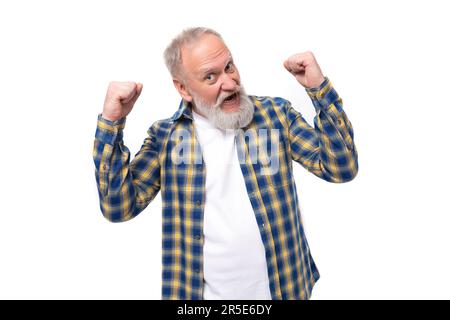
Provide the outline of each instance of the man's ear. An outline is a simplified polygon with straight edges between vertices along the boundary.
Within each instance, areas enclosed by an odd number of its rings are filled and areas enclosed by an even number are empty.
[[[192,97],[187,90],[185,84],[181,81],[175,78],[173,78],[173,83],[175,87],[183,99],[187,101],[188,102],[192,102],[193,98]]]

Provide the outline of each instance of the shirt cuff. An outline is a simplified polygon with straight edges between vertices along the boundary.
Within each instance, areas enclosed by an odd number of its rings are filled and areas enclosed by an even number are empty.
[[[123,130],[125,126],[126,120],[126,116],[120,119],[115,121],[108,120],[104,118],[99,113],[97,120],[97,128],[95,138],[107,144],[113,145],[119,142],[123,139]]]
[[[312,100],[315,107],[326,111],[330,105],[334,103],[339,100],[339,96],[333,87],[331,81],[326,77],[319,87],[310,88],[306,88],[306,91]],[[342,112],[340,104],[335,104],[335,106],[339,112]]]

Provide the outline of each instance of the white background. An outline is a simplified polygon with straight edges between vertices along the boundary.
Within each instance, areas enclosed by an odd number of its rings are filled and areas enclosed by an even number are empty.
[[[0,5],[0,129],[1,143],[0,262],[0,298],[79,299],[159,299],[161,283],[161,202],[159,195],[135,220],[120,224],[110,223],[101,216],[94,176],[92,151],[97,115],[102,109],[104,97],[109,80],[144,82],[142,95],[127,119],[125,141],[133,156],[139,150],[149,126],[156,120],[171,116],[177,108],[180,99],[163,64],[162,52],[171,39],[184,28],[191,26],[208,26],[221,32],[234,56],[248,94],[286,97],[311,122],[314,108],[303,89],[281,65],[293,53],[311,50],[343,99],[346,112],[354,127],[360,167],[358,177],[350,183],[337,185],[320,180],[296,164],[295,173],[307,237],[321,276],[313,292],[312,299],[450,299],[450,261],[449,150],[448,119],[450,115],[448,76],[450,71],[448,39],[449,22],[446,1],[168,1],[79,1],[3,1]]]

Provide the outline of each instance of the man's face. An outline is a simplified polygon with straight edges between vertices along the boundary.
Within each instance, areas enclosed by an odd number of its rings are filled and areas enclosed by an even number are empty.
[[[240,105],[240,97],[239,93],[240,85],[240,77],[237,69],[233,62],[230,52],[221,39],[213,35],[206,34],[190,46],[186,46],[182,48],[182,67],[185,75],[184,79],[186,87],[188,93],[187,100],[194,102],[194,109],[196,104],[195,97],[205,105],[213,106],[220,103],[217,107],[220,107],[221,111],[227,113],[239,111]]]

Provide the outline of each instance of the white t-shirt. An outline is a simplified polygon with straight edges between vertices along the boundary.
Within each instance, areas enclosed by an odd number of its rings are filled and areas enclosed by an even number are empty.
[[[216,128],[205,118],[193,112],[195,130],[202,149],[202,153],[206,168],[206,199],[204,213],[204,245],[203,249],[204,269],[204,300],[221,299],[271,299],[265,251],[253,209],[248,196],[243,175],[239,165],[234,132],[230,130],[223,130]]]

